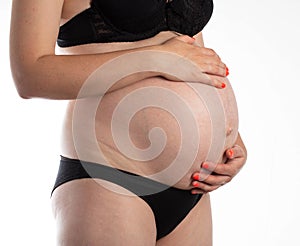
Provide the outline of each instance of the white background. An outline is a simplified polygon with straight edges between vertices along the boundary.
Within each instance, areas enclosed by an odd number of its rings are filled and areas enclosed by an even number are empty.
[[[299,82],[300,28],[300,0],[260,0],[244,1],[234,0],[216,1],[213,17],[204,30],[205,45],[215,49],[226,63],[230,70],[230,79],[235,91],[239,107],[240,119],[240,131],[248,150],[248,163],[234,180],[211,195],[212,200],[214,227],[214,246],[263,246],[300,245],[299,233],[300,223],[299,200],[300,186],[300,116]],[[55,226],[51,211],[50,194],[56,174],[59,160],[59,149],[60,128],[65,102],[39,99],[25,100],[18,97],[10,74],[8,50],[8,42],[11,1],[0,1],[0,107],[1,111],[0,144],[1,161],[0,178],[1,201],[0,206],[0,245],[55,245]]]

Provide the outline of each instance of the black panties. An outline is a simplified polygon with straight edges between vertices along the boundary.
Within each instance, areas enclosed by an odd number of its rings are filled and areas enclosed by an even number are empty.
[[[72,159],[61,156],[60,164],[57,177],[51,195],[58,186],[69,181],[84,178],[96,178],[109,181],[125,188],[138,196],[148,204],[152,210],[155,218],[157,231],[157,240],[165,236],[175,229],[175,228],[187,215],[200,199],[202,194],[192,195],[189,190],[184,190],[169,186],[139,175],[99,164]]]

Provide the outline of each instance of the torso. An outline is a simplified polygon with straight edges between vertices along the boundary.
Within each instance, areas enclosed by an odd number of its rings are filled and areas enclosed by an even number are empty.
[[[155,127],[161,127],[166,134],[167,142],[161,153],[153,159],[144,161],[134,160],[121,153],[114,142],[111,129],[112,115],[117,104],[128,95],[139,89],[153,87],[166,89],[175,93],[186,102],[197,122],[196,127],[200,135],[200,139],[194,161],[190,161],[189,151],[180,157],[183,167],[182,178],[173,186],[184,189],[190,189],[190,179],[193,172],[198,171],[201,163],[208,158],[210,152],[210,161],[221,161],[223,151],[233,145],[237,137],[238,125],[238,113],[235,98],[228,80],[226,88],[221,90],[199,84],[197,88],[208,90],[215,98],[216,104],[221,103],[224,114],[219,117],[220,127],[224,127],[224,133],[218,135],[223,136],[217,142],[222,144],[222,149],[212,153],[216,138],[212,138],[213,134],[217,135],[211,121],[213,113],[203,98],[199,97],[191,87],[185,83],[169,81],[161,77],[153,77],[104,95],[99,105],[95,119],[95,132],[99,147],[105,156],[108,165],[142,175],[152,175],[167,168],[179,152],[183,138],[194,138],[194,132],[188,132],[188,136],[182,136],[177,120],[169,112],[153,107],[147,107],[137,112],[131,120],[129,126],[129,133],[132,142],[137,148],[144,149],[150,147],[149,131]],[[82,148],[79,152],[84,154],[86,161],[97,162],[98,153],[89,148],[90,140],[83,132],[74,132],[72,124],[75,101],[70,101],[66,112],[62,135],[62,155],[71,158],[79,159],[78,150],[74,146],[73,138],[74,134],[80,139]],[[149,39],[133,42],[87,44],[68,48],[58,49],[59,53],[74,55],[75,54],[90,54],[134,48],[161,43],[176,36],[173,32],[165,31]],[[85,1],[81,0],[76,1],[65,0],[62,16],[62,23],[89,6],[89,0]],[[169,177],[175,175],[172,171],[163,176],[155,178],[164,183],[169,183]],[[149,95],[154,104],[162,98],[156,97],[160,92]],[[125,122],[118,122],[115,126],[122,130]],[[128,129],[124,128],[122,134],[127,135]],[[189,113],[184,108],[181,114]],[[187,142],[193,147],[193,140]],[[140,159],[146,159],[141,153]],[[125,111],[131,111],[129,106]],[[143,103],[142,101],[136,103]]]

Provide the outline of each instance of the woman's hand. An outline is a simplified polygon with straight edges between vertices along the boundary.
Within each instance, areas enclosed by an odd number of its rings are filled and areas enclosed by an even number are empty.
[[[179,56],[179,58],[185,58],[181,60],[178,58],[177,64],[177,70],[180,66],[181,62],[187,60],[197,65],[198,70],[196,72],[193,68],[193,66],[188,66],[191,71],[189,71],[190,78],[188,78],[188,82],[198,82],[203,83],[214,86],[218,88],[225,88],[226,85],[224,79],[229,74],[227,66],[222,62],[220,58],[214,50],[208,48],[202,47],[195,42],[195,39],[190,37],[186,35],[182,35],[171,39],[158,46],[160,51],[164,51],[174,53]],[[203,80],[199,73],[199,67],[201,72],[205,74],[208,80]],[[165,75],[167,79],[175,80],[177,79],[169,75]]]
[[[246,162],[247,156],[247,152],[245,147],[242,141],[239,136],[239,138],[235,145],[231,148],[226,150],[224,154],[227,159],[226,163],[222,163],[214,164],[216,163],[206,162],[202,163],[201,167],[200,172],[195,172],[192,176],[192,186],[195,187],[191,190],[192,194],[205,193],[210,192],[217,189],[227,183],[231,181],[239,172]]]

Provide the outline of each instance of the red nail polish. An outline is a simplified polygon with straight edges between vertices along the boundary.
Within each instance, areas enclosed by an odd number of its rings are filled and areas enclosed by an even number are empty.
[[[226,76],[230,75],[229,74],[229,70],[226,66]]]
[[[192,190],[191,192],[192,194],[196,194],[198,193],[194,190]]]
[[[221,85],[221,88],[225,88],[226,86],[225,82],[224,84],[223,82]]]
[[[199,173],[195,173],[193,176],[193,179],[196,180],[200,180],[200,176]]]
[[[199,185],[199,183],[195,181],[193,182],[192,183],[192,184],[194,187],[198,187]]]
[[[234,153],[233,149],[230,149],[228,152],[228,153],[231,159],[233,157]]]
[[[207,163],[203,163],[202,166],[204,169],[208,169],[209,167],[209,165]]]

